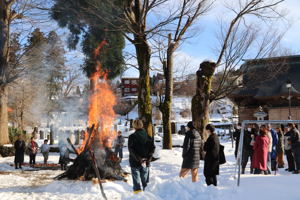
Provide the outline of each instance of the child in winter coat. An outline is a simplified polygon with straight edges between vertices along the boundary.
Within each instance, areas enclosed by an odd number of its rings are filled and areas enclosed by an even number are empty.
[[[38,145],[35,141],[35,138],[33,137],[31,137],[31,139],[28,145],[28,148],[30,160],[29,162],[31,167],[33,167],[35,164],[36,156],[38,149]]]
[[[43,154],[44,160],[44,164],[47,164],[47,162],[49,154],[50,146],[47,144],[48,142],[47,138],[45,141],[44,139],[44,143],[41,147],[41,153]]]

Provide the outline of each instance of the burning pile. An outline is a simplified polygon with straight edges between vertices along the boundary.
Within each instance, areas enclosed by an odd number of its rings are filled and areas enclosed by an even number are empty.
[[[115,119],[115,113],[113,109],[116,103],[116,99],[112,91],[110,86],[107,82],[107,73],[101,69],[101,63],[97,62],[96,70],[90,78],[91,90],[89,101],[89,110],[88,121],[89,127],[86,132],[84,140],[81,146],[77,150],[73,145],[72,147],[78,155],[73,164],[68,169],[66,172],[58,176],[57,179],[67,178],[70,179],[79,179],[89,180],[100,175],[101,178],[124,180],[125,173],[120,166],[120,160],[111,149],[113,140],[116,136],[116,133],[113,129],[113,123]],[[107,43],[104,41],[95,49],[95,57],[99,56],[101,48]]]

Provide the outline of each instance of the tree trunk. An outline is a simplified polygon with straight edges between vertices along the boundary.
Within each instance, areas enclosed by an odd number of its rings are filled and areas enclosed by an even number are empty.
[[[134,43],[136,50],[137,59],[139,67],[139,83],[138,100],[139,116],[143,121],[145,130],[147,131],[148,135],[152,137],[153,136],[152,115],[151,91],[150,84],[150,58],[151,54],[149,45],[144,37],[135,35],[135,39],[135,43]]]
[[[9,55],[9,21],[8,16],[10,16],[10,9],[7,5],[6,1],[2,0],[0,0],[0,107],[0,141],[0,145],[9,143],[8,128],[8,115],[7,111],[8,91],[6,84],[6,77],[8,65]]]
[[[52,124],[50,127],[50,145],[53,145],[54,143],[54,128]]]
[[[163,65],[165,81],[165,97],[160,109],[162,113],[163,125],[163,130],[164,134],[163,139],[163,149],[172,149],[172,138],[171,121],[170,116],[171,118],[172,107],[173,87],[173,54],[176,47],[175,46],[172,42],[171,34],[168,35],[169,39],[167,53],[167,62],[164,62]]]
[[[172,76],[173,78],[172,69],[172,65],[170,70],[168,63],[169,62],[165,62],[165,60],[163,64],[165,80],[166,81],[165,86],[165,96],[164,101],[160,103],[159,110],[160,110],[162,114],[163,128],[164,135],[163,140],[163,149],[172,149],[172,139],[171,118],[172,99],[173,83]]]
[[[0,145],[6,144],[10,143],[9,139],[8,126],[8,109],[7,105],[8,101],[8,94],[7,87],[2,87],[0,90],[0,127]]]
[[[196,74],[197,76],[197,84],[196,95],[193,97],[192,102],[192,117],[194,124],[196,128],[199,132],[204,140],[208,139],[205,133],[205,127],[209,122],[209,109],[210,101],[211,87],[213,75],[214,73],[216,68],[216,64],[212,62],[204,62],[202,63],[201,63],[200,67]]]

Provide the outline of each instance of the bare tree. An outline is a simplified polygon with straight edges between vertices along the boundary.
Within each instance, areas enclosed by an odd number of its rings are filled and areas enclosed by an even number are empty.
[[[171,121],[170,121],[172,105],[173,89],[173,67],[174,53],[178,48],[185,38],[184,37],[186,34],[192,27],[199,18],[201,16],[207,12],[212,5],[213,1],[209,0],[183,0],[180,5],[178,19],[174,21],[171,25],[168,25],[169,31],[165,31],[159,35],[161,35],[163,39],[159,41],[158,45],[158,50],[160,59],[163,65],[163,69],[165,80],[165,86],[163,94],[164,98],[159,98],[161,99],[160,103],[159,108],[162,113],[164,135],[163,140],[163,149],[172,149],[172,142]],[[163,41],[167,39],[166,45]],[[173,29],[172,24],[174,27]]]
[[[111,21],[110,16],[106,14],[104,10],[96,10],[101,7],[99,4],[104,2],[111,5],[112,8],[120,10],[123,14],[117,21],[121,23],[111,24],[114,29],[121,31],[126,39],[134,45],[136,53],[136,57],[138,65],[139,75],[139,91],[138,95],[139,115],[144,122],[144,126],[150,136],[153,132],[152,119],[152,111],[151,98],[150,79],[149,75],[150,69],[150,62],[152,51],[149,41],[155,36],[161,33],[169,31],[169,25],[173,23],[173,22],[178,23],[178,32],[174,32],[173,41],[170,41],[170,45],[169,52],[175,51],[177,44],[174,43],[175,40],[181,40],[186,30],[201,13],[203,11],[204,1],[195,1],[189,0],[185,1],[184,5],[191,5],[182,9],[182,1],[164,0],[129,0],[123,1],[121,5],[117,5],[115,1],[106,0],[101,2],[93,1],[90,2],[90,6],[93,8],[92,11],[96,17],[99,17],[109,23]],[[187,13],[198,13],[193,16]],[[87,8],[87,12],[91,12],[91,10]],[[171,64],[172,60],[170,58],[169,63]],[[199,5],[198,7],[194,5]]]
[[[278,10],[277,6],[281,4],[284,0],[240,0],[232,2],[232,5],[227,4],[225,5],[234,15],[229,24],[222,22],[220,26],[221,28],[221,32],[219,36],[220,46],[217,47],[218,56],[216,62],[210,62],[208,61],[201,64],[199,69],[197,72],[197,87],[196,94],[192,100],[192,116],[197,128],[205,138],[204,129],[209,120],[209,106],[212,101],[225,97],[238,87],[237,81],[246,70],[237,71],[238,66],[247,55],[255,58],[259,58],[269,56],[276,50],[281,39],[284,33],[280,33],[268,30],[259,24],[263,22],[263,25],[266,26],[273,21],[278,19],[282,19],[283,17],[282,13]],[[215,88],[212,89],[213,76],[217,68],[223,71],[219,74],[218,83],[214,84]],[[255,17],[256,22],[251,21],[249,18],[253,16]],[[249,52],[255,52],[251,55]]]

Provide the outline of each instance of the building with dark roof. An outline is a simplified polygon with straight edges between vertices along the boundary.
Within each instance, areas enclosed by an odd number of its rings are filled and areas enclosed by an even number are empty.
[[[275,120],[287,120],[289,116],[289,93],[291,98],[291,118],[294,120],[300,120],[300,55],[293,56],[277,57],[261,59],[246,60],[241,69],[245,71],[242,80],[243,86],[230,95],[230,99],[238,105],[239,109],[239,121],[248,120],[256,120],[254,114],[258,109],[261,106],[264,112],[265,112],[269,115],[264,119]],[[291,82],[291,86],[289,89],[286,85]]]

